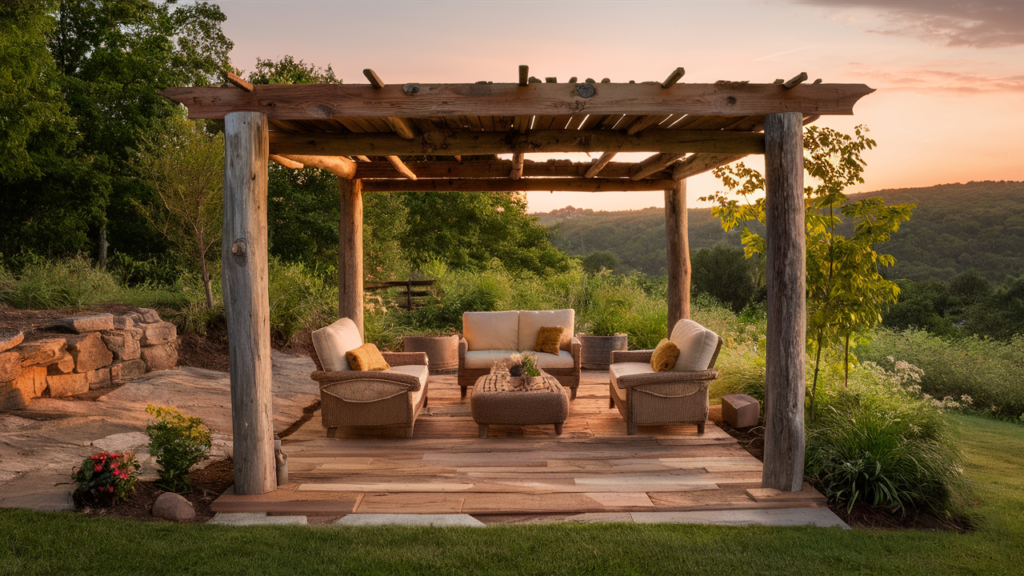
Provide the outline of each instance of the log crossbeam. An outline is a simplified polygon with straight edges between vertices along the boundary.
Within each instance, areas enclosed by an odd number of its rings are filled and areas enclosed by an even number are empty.
[[[662,153],[653,155],[638,163],[630,170],[630,179],[635,181],[643,179],[670,166],[683,156],[680,154]]]
[[[385,180],[362,180],[362,189],[365,192],[485,192],[528,191],[607,192],[662,191],[675,186],[675,181],[668,179],[634,181],[627,178],[523,178],[516,180],[509,178],[467,179],[445,179],[441,178],[429,179],[421,178],[415,181],[391,179]]]

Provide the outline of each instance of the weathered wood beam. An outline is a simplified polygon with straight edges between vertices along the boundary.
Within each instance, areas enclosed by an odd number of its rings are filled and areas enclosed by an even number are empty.
[[[580,130],[576,131],[548,130],[530,131],[526,134],[489,132],[457,132],[437,130],[409,140],[389,134],[294,133],[274,132],[270,135],[272,153],[283,155],[309,155],[348,156],[358,154],[386,156],[391,155],[409,156],[420,155],[475,155],[526,152],[649,152],[682,153],[710,152],[717,153],[763,153],[763,134],[715,130],[666,130],[648,131],[632,136],[612,130]]]
[[[690,299],[691,267],[688,243],[688,220],[686,192],[686,180],[680,180],[665,191],[666,257],[668,284],[667,296],[668,314],[668,330],[670,335],[678,320],[690,317]]]
[[[806,235],[804,214],[802,113],[770,114],[765,119],[766,150],[765,157],[766,270],[767,306],[765,412],[766,433],[762,487],[788,492],[801,491],[804,477],[805,439],[804,420],[806,332]]]
[[[293,169],[301,169],[305,167],[302,163],[291,160],[278,155],[269,155],[269,160],[274,162],[286,168]]]
[[[509,175],[512,180],[519,180],[523,175],[525,157],[525,153],[514,153],[512,163],[513,165]]]
[[[804,84],[782,91],[774,84],[677,84],[664,90],[660,84],[590,84],[595,93],[587,98],[561,84],[537,84],[524,91],[518,84],[438,84],[388,85],[380,89],[364,84],[298,85],[256,85],[252,93],[224,87],[175,87],[159,91],[163,96],[187,106],[190,118],[222,119],[227,112],[245,110],[265,112],[272,120],[318,120],[344,118],[422,118],[473,115],[507,116],[560,115],[565,114],[632,115],[679,114],[742,116],[801,111],[808,114],[851,115],[856,101],[874,90],[862,84]]]
[[[340,178],[349,179],[353,178],[356,170],[356,163],[348,158],[338,156],[304,155],[285,154],[281,156],[286,160],[298,163],[306,167],[311,167],[326,170]]]
[[[427,191],[450,192],[526,191],[612,192],[649,191],[664,190],[675,186],[675,180],[648,180],[634,181],[626,179],[523,178],[518,180],[506,179],[421,179],[416,181],[402,180],[369,180],[362,183],[363,192],[422,192]]]
[[[685,72],[684,67],[678,67],[673,71],[661,85],[662,88],[665,89],[669,88],[674,85],[684,76]]]
[[[398,117],[384,117],[383,119],[393,131],[403,138],[407,139],[411,139],[415,137],[416,131],[411,121],[407,119]],[[375,90],[383,89],[385,84],[373,69],[364,69],[363,73]]]
[[[673,172],[673,180],[680,180],[703,173],[716,168],[726,165],[744,158],[747,155],[741,154],[695,154],[690,156],[681,162],[675,165]]]
[[[235,74],[228,72],[226,76],[227,81],[233,85],[247,92],[253,92],[254,86],[250,83],[241,78]]]
[[[362,188],[360,180],[356,179],[351,180],[339,178],[340,195],[339,246],[338,283],[339,291],[339,318],[350,318],[356,325],[362,338],[364,334],[363,285],[363,213]]]
[[[508,178],[514,166],[513,162],[508,160],[488,160],[459,162],[446,161],[406,162],[406,166],[420,178]],[[567,160],[540,162],[524,160],[522,177],[572,177],[583,178],[594,167],[593,163],[573,162]],[[396,171],[390,163],[384,162],[356,163],[356,179],[395,179],[402,178],[402,174]],[[600,173],[603,178],[628,178],[630,169],[635,165],[627,162],[609,162]],[[651,175],[655,179],[670,179],[673,175],[669,169]]]
[[[417,175],[407,167],[405,163],[397,156],[387,156],[386,158],[393,168],[406,178],[414,181],[418,179]]]
[[[612,159],[616,156],[616,152],[605,152],[591,164],[584,175],[585,178],[594,178],[604,169],[609,165]]]
[[[630,178],[633,180],[640,180],[645,178],[670,166],[683,156],[680,154],[663,153],[653,155],[634,165],[630,172]]]
[[[230,339],[229,353],[233,456],[235,493],[245,495],[266,493],[277,489],[274,453],[268,277],[267,197],[268,187],[268,120],[265,115],[255,112],[235,112],[225,116],[225,138],[224,201],[222,247],[222,283],[228,334]]]

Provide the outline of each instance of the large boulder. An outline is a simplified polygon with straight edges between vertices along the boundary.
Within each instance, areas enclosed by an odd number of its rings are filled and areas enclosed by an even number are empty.
[[[65,338],[47,338],[21,344],[12,350],[18,352],[21,358],[21,365],[24,367],[35,365],[45,366],[58,360],[64,355],[67,345]]]
[[[113,361],[113,355],[104,344],[99,333],[91,333],[83,336],[72,336],[67,339],[68,350],[75,361],[75,373],[85,373],[102,367],[109,366]]]
[[[159,322],[148,324],[144,324],[140,326],[143,332],[140,342],[142,346],[156,346],[176,341],[176,327],[173,323],[160,321]]]
[[[15,381],[15,385],[22,390],[27,397],[33,398],[42,396],[48,385],[48,376],[46,367],[40,366],[30,366],[28,367],[23,367],[21,374]]]
[[[10,328],[0,328],[0,352],[4,352],[22,343],[24,336],[21,330]]]
[[[74,395],[84,393],[89,391],[89,383],[86,375],[81,373],[72,373],[70,374],[48,375],[46,379],[50,392],[50,396],[55,398]]]
[[[141,358],[141,347],[140,343],[143,333],[142,329],[133,328],[109,330],[104,331],[100,334],[105,345],[118,360],[129,360]]]
[[[175,522],[184,522],[194,520],[196,516],[194,508],[188,500],[179,494],[168,492],[159,496],[156,500],[151,511],[153,516]]]
[[[164,370],[176,367],[178,358],[175,343],[169,343],[156,346],[151,346],[143,347],[141,351],[142,357],[148,367],[148,371]]]
[[[116,383],[136,378],[145,374],[147,370],[147,366],[145,361],[141,359],[132,359],[134,360],[118,361],[109,367],[111,382]]]
[[[20,354],[12,351],[0,352],[0,382],[7,382],[15,380],[20,376],[22,370]]]
[[[102,314],[69,317],[58,320],[54,325],[58,327],[78,333],[94,332],[104,330],[109,330],[114,328],[113,315],[108,313]]]

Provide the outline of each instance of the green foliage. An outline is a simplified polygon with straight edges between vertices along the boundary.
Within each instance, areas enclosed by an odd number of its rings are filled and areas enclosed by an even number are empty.
[[[336,77],[330,64],[324,69],[318,67],[311,63],[307,64],[301,59],[296,61],[293,56],[286,55],[277,61],[257,57],[256,69],[248,75],[248,81],[253,84],[341,84],[342,80]]]
[[[691,260],[692,294],[706,294],[731,308],[735,313],[739,313],[753,301],[758,292],[764,285],[764,260],[761,256],[747,259],[742,250],[719,245],[711,249],[700,249],[693,254]]]
[[[149,404],[145,411],[157,420],[147,425],[146,432],[150,439],[150,453],[161,468],[159,474],[162,488],[172,492],[186,493],[191,490],[190,468],[206,458],[212,444],[209,430],[201,418],[194,416],[187,416],[174,408]]]
[[[1005,343],[976,337],[968,337],[952,341],[934,336],[919,330],[897,331],[879,329],[859,355],[862,359],[884,364],[891,358],[900,358],[924,370],[920,383],[923,392],[940,399],[970,397],[976,410],[1000,418],[1024,423],[1024,336],[1017,336]]]
[[[597,273],[605,270],[614,271],[619,264],[619,259],[614,253],[607,251],[597,251],[591,253],[582,259],[582,265],[587,272],[593,273]]]
[[[329,280],[317,271],[300,262],[285,262],[272,257],[269,267],[270,321],[273,330],[288,341],[300,330],[312,331],[327,325],[337,319],[338,293],[336,277],[332,276]]]
[[[72,474],[72,481],[76,484],[75,495],[86,496],[97,502],[106,503],[119,500],[125,501],[128,495],[134,492],[134,486],[137,480],[141,466],[137,461],[133,453],[111,453],[101,452],[85,459],[82,463]]]
[[[849,387],[832,386],[822,393],[817,417],[809,427],[807,434],[806,473],[832,501],[851,508],[858,503],[899,513],[926,512],[942,515],[964,510],[966,489],[959,447],[949,421],[940,408],[925,398],[920,398],[911,386],[915,373],[900,365],[889,371],[871,365],[854,371]]]

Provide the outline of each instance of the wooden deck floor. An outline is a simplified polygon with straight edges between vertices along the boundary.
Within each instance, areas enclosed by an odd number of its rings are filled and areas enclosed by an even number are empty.
[[[489,437],[481,440],[471,416],[469,398],[461,399],[454,376],[431,376],[428,406],[417,421],[414,439],[405,439],[401,430],[358,435],[343,432],[338,438],[327,438],[318,413],[283,443],[289,457],[290,483],[269,494],[254,496],[222,495],[212,506],[216,512],[261,512],[315,516],[339,516],[354,513],[460,513],[476,515],[570,515],[588,513],[786,508],[825,505],[823,496],[807,485],[801,493],[785,494],[760,488],[762,464],[710,421],[703,436],[697,435],[696,426],[640,427],[636,436],[626,436],[625,424],[616,410],[608,407],[607,372],[585,372],[577,399],[570,404],[570,413],[561,436],[555,435],[553,426],[491,426]]]

